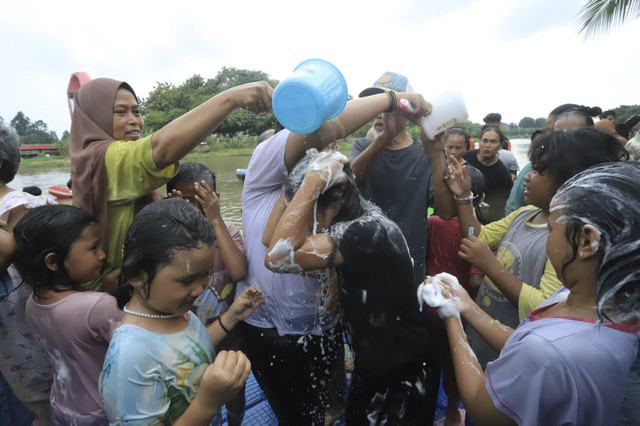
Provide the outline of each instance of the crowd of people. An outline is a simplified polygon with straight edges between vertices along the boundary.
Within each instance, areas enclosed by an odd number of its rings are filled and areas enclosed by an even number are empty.
[[[456,126],[430,140],[424,132],[415,140],[406,127],[431,112],[429,101],[411,90],[406,76],[388,71],[346,105],[342,113],[309,135],[298,135],[278,126],[256,147],[248,166],[242,194],[242,233],[222,218],[215,173],[202,164],[179,162],[238,107],[257,113],[269,111],[273,89],[265,82],[237,86],[219,94],[152,134],[144,135],[144,122],[135,92],[126,82],[103,78],[88,82],[76,93],[70,137],[73,207],[8,187],[18,169],[20,141],[11,128],[0,127],[0,343],[0,423],[80,425],[135,424],[220,425],[223,405],[228,425],[241,425],[245,411],[244,386],[252,370],[280,425],[326,425],[343,418],[347,425],[373,424],[432,425],[441,379],[447,398],[445,425],[472,424],[638,424],[640,420],[639,334],[640,330],[640,163],[633,161],[640,150],[640,115],[616,124],[615,112],[568,103],[551,110],[545,128],[532,133],[528,164],[520,169],[501,126],[501,114],[489,113],[478,136]],[[367,138],[356,139],[348,159],[334,149],[336,143],[370,122]],[[346,401],[345,347],[354,353],[355,362]],[[400,108],[401,101],[411,102],[412,113]]]

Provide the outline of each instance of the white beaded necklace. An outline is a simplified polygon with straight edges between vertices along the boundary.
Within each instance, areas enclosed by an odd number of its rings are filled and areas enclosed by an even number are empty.
[[[182,315],[183,314],[168,314],[164,315],[150,314],[139,312],[133,311],[128,309],[128,302],[123,308],[123,312],[136,316],[138,316],[151,319],[170,319],[178,317]]]

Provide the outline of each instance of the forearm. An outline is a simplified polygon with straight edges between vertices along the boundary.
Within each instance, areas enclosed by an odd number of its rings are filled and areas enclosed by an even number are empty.
[[[228,334],[227,330],[229,331],[233,330],[240,321],[229,309],[219,317],[219,320],[216,320],[207,327],[208,332],[215,348],[226,338]],[[224,324],[224,330],[222,327]],[[222,325],[220,323],[222,321]]]
[[[460,233],[463,238],[468,236],[469,232],[469,227],[472,226],[474,227],[474,235],[479,236],[482,225],[477,219],[474,213],[473,203],[459,205],[454,203],[457,209],[457,214],[459,222]],[[468,197],[472,193],[469,193],[461,197]]]
[[[477,394],[484,389],[485,383],[485,379],[483,371],[474,353],[469,345],[461,323],[458,317],[445,318],[445,322],[456,379],[456,383],[462,400],[466,408],[471,411]]]
[[[365,180],[374,164],[375,164],[386,147],[391,141],[392,139],[382,134],[376,138],[376,140],[372,143],[351,162],[351,168],[354,174],[357,184],[360,185]]]
[[[349,101],[340,115],[333,119],[325,122],[319,129],[312,133],[307,135],[291,134],[288,139],[285,154],[285,163],[289,172],[295,165],[308,149],[315,148],[320,152],[331,143],[347,136],[360,128],[374,117],[389,108],[389,97],[385,94],[379,94]]]
[[[233,101],[233,88],[217,95],[190,111],[166,125],[152,136],[153,159],[157,167],[162,169],[179,161],[217,128],[222,122],[236,107]]]
[[[475,355],[469,345],[465,335],[459,317],[446,318],[445,321],[458,390],[462,401],[473,422],[478,425],[509,425],[514,424],[513,420],[496,408],[486,388],[485,377],[480,365]]]
[[[241,251],[233,240],[225,223],[220,219],[211,221],[224,267],[228,275],[232,282],[237,282],[244,279],[246,277],[248,270],[248,264],[245,254]]]
[[[272,237],[276,227],[285,211],[287,206],[284,200],[284,194],[281,194],[274,206],[268,220],[263,233],[262,240],[264,246],[268,247],[271,243]]]
[[[470,303],[468,308],[463,312],[461,314],[464,319],[492,348],[498,352],[500,352],[507,340],[514,331],[512,328],[506,326],[498,321],[493,319],[487,314],[475,303]]]
[[[433,183],[434,199],[434,212],[441,218],[445,220],[449,220],[453,218],[457,212],[455,203],[451,192],[448,188],[443,179],[446,171],[446,163],[442,150],[432,148],[423,141],[422,143],[425,154],[430,165]]]
[[[292,267],[294,252],[303,245],[307,238],[307,222],[321,190],[320,186],[323,182],[315,181],[312,182],[305,178],[280,219],[273,233],[265,260],[265,266],[268,268],[275,268],[279,272],[284,272],[283,268]]]
[[[217,413],[220,411],[220,407],[215,407],[203,401],[204,398],[198,394],[185,411],[173,425],[178,426],[208,426]]]

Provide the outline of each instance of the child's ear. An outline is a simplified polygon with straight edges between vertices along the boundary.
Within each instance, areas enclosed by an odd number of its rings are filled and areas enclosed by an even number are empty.
[[[57,255],[55,253],[51,252],[45,255],[44,262],[46,267],[50,270],[54,272],[58,271],[57,259]]]
[[[579,254],[580,259],[587,259],[598,254],[600,248],[601,234],[594,226],[590,225],[584,225],[580,233]]]

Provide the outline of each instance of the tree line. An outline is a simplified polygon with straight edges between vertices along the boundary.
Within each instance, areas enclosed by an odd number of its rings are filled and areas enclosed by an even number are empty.
[[[279,81],[272,79],[265,72],[228,67],[223,67],[214,78],[205,79],[197,73],[179,85],[167,82],[158,82],[150,93],[140,101],[145,121],[145,134],[150,134],[219,93],[241,84],[265,80],[275,88]],[[255,115],[245,110],[238,109],[231,113],[216,131],[227,139],[240,136],[245,139],[249,137],[256,137],[265,130],[274,127],[275,119],[273,113]],[[69,134],[66,130],[59,139],[55,132],[48,129],[48,125],[41,120],[33,121],[21,111],[8,123],[15,129],[23,144],[37,144],[54,145],[65,155],[68,151],[68,140]],[[546,117],[535,118],[526,116],[517,123],[502,123],[505,134],[511,138],[528,138],[535,129],[544,129]],[[640,105],[622,105],[614,109],[618,122],[622,122],[632,115],[640,113]],[[460,124],[473,138],[478,135],[482,124],[468,121]],[[371,125],[367,124],[353,136],[363,137]],[[411,126],[409,131],[413,134],[419,135],[419,128]],[[211,137],[207,141],[212,145],[217,138]],[[0,116],[0,123],[4,120]]]

